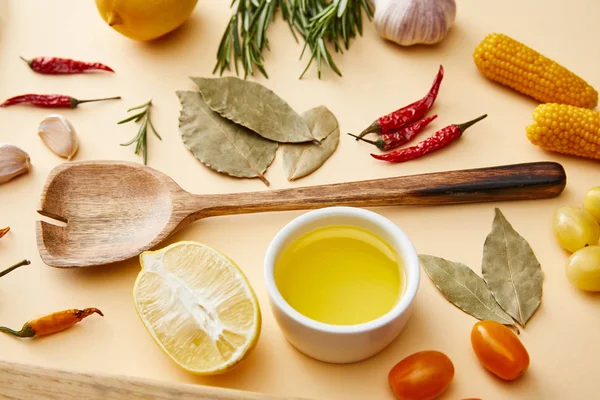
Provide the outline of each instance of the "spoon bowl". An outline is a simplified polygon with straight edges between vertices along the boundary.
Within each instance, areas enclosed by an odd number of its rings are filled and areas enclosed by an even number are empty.
[[[58,267],[96,266],[126,260],[155,247],[180,228],[198,219],[213,216],[258,212],[313,209],[331,206],[366,207],[400,205],[434,205],[549,198],[560,194],[566,183],[565,171],[560,164],[547,162],[523,164],[438,173],[270,191],[213,195],[194,195],[185,191],[166,175],[149,167],[134,163],[114,161],[69,162],[58,166],[50,172],[43,190],[38,213],[54,220],[54,224],[39,220],[36,227],[37,243],[41,258],[48,265]]]
[[[149,168],[142,168],[128,163],[99,162],[83,164],[66,163],[53,170],[44,190],[39,213],[64,224],[55,225],[42,221],[37,221],[38,242],[45,251],[41,253],[44,262],[53,265],[60,260],[71,259],[71,265],[89,265],[97,262],[105,263],[108,256],[116,261],[135,257],[146,249],[157,244],[164,231],[170,231],[170,226],[177,224],[172,206],[173,195],[182,190],[170,178]]]

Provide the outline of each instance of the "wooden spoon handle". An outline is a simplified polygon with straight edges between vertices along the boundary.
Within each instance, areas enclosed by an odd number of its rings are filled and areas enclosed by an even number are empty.
[[[515,200],[529,200],[555,197],[561,193],[566,184],[566,175],[564,169],[560,164],[551,162],[539,162],[478,169],[443,172],[374,180],[270,191],[212,196],[201,196],[198,200],[198,205],[203,204],[203,210],[199,211],[197,217],[260,212],[312,209],[330,206],[351,206],[362,207],[404,205],[436,205]]]

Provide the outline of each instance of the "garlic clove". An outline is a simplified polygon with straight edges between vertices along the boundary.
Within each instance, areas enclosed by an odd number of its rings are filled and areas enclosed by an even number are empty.
[[[397,43],[403,46],[410,46],[416,44],[436,44],[445,38],[456,16],[456,5],[455,0],[375,0],[375,8],[374,23],[377,31],[381,37]]]
[[[56,154],[61,157],[66,158],[69,160],[77,153],[79,146],[79,141],[74,128],[70,122],[61,115],[54,114],[46,117],[40,124],[38,130],[39,135],[44,143]]]
[[[0,185],[7,182],[19,175],[29,172],[30,168],[30,157],[26,152],[15,146],[7,143],[0,143]]]

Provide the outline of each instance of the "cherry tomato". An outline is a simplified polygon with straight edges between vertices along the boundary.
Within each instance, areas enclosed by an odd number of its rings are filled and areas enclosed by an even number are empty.
[[[397,400],[429,400],[434,399],[443,393],[452,382],[454,375],[454,367],[452,362],[445,354],[437,351],[423,351],[410,355],[401,361],[392,368],[388,376],[388,381]]]
[[[516,379],[526,372],[529,366],[530,359],[527,351],[514,332],[505,326],[495,321],[486,320],[476,323],[473,328],[471,334],[471,340],[474,352],[481,363],[484,367],[494,374],[503,379],[509,381]]]

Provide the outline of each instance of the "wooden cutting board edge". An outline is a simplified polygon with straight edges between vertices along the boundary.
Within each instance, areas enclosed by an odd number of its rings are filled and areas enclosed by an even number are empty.
[[[308,400],[295,397],[283,397],[264,394],[223,388],[186,384],[178,384],[167,382],[123,376],[115,376],[60,370],[35,366],[0,361],[0,400],[128,400],[143,399],[168,400]]]

